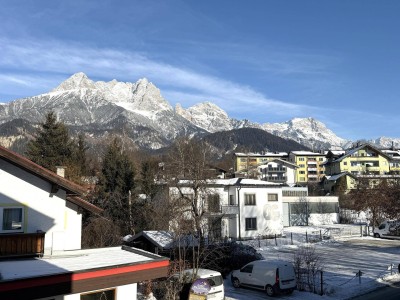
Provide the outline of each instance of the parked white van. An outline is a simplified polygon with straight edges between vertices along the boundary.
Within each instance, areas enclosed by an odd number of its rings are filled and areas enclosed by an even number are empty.
[[[379,227],[374,229],[374,237],[381,238],[400,239],[400,220],[384,220],[379,226]]]
[[[205,299],[222,300],[225,298],[224,293],[223,277],[219,272],[212,270],[199,268],[197,271],[192,269],[187,269],[179,273],[174,275],[174,277],[183,277],[184,282],[188,284],[187,288],[190,288],[186,291],[182,291],[184,295],[189,294],[192,283],[199,279],[205,279],[209,285],[209,289],[207,295]],[[194,271],[196,274],[195,278],[193,275]]]
[[[268,296],[272,296],[279,293],[292,293],[296,286],[296,279],[293,265],[289,262],[281,261],[276,261],[258,260],[247,264],[239,270],[232,271],[231,278],[232,283],[235,288],[242,286],[263,290],[265,290]]]

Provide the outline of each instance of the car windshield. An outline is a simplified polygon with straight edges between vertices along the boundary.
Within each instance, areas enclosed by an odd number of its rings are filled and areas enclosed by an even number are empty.
[[[222,276],[214,276],[216,277],[208,278],[207,279],[207,280],[211,287],[216,286],[222,285],[223,284],[223,280]]]

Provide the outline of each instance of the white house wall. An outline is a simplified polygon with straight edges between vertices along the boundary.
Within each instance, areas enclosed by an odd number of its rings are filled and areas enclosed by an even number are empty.
[[[339,201],[337,196],[308,196],[304,197],[283,197],[283,203],[300,203],[300,198],[304,201],[308,203],[315,203],[319,204],[330,203],[338,205]],[[310,213],[308,220],[309,225],[324,225],[335,224],[339,223],[339,212],[334,213]]]
[[[240,197],[239,202],[240,218],[241,238],[252,238],[258,236],[268,236],[276,234],[281,234],[283,229],[282,214],[282,190],[279,188],[260,188],[242,187],[239,191]],[[257,218],[257,230],[245,230],[246,218],[253,218]],[[245,205],[245,194],[256,194],[256,206]],[[278,194],[278,201],[268,201],[268,194]]]
[[[0,193],[0,206],[8,206],[12,205],[24,207],[24,233],[35,233],[38,231],[46,232],[45,239],[45,255],[54,250],[65,250],[80,249],[81,245],[81,229],[82,217],[79,213],[76,205],[68,203],[64,200],[66,195],[64,190],[58,190],[56,194],[51,195],[51,185],[50,183],[3,160],[0,160],[0,182],[2,183]]]
[[[283,224],[282,218],[283,214],[282,201],[282,190],[279,185],[275,188],[262,186],[254,187],[241,186],[243,187],[233,186],[218,186],[208,188],[207,193],[218,194],[220,198],[220,206],[229,207],[229,203],[230,195],[233,195],[234,203],[233,208],[238,208],[239,214],[221,214],[222,218],[222,237],[227,237],[237,239],[244,239],[253,238],[259,236],[269,236],[282,234]],[[257,218],[257,230],[246,230],[246,218]],[[256,206],[245,205],[245,194],[256,194]],[[278,201],[268,201],[268,194],[278,194]],[[192,188],[181,188],[182,194],[193,194]],[[171,188],[170,195],[177,195],[177,188]],[[207,219],[204,217],[204,228],[207,229]],[[172,222],[171,231],[176,223]],[[185,217],[189,218],[191,214],[187,213]]]

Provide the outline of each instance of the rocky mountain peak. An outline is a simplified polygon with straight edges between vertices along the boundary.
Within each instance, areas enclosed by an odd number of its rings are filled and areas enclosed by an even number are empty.
[[[59,86],[52,90],[54,92],[61,91],[65,91],[78,89],[87,88],[95,88],[94,82],[88,78],[86,74],[82,72],[80,72],[74,74],[66,80],[62,82]]]
[[[179,104],[175,108],[175,112],[188,120],[197,126],[206,130],[210,132],[215,132],[223,130],[232,130],[232,122],[226,112],[216,105],[210,102],[204,102],[195,105],[185,110]]]

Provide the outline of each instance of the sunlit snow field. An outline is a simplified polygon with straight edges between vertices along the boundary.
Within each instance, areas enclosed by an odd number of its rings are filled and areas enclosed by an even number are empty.
[[[254,240],[243,242],[251,245],[267,259],[281,259],[289,261],[293,261],[294,254],[301,245],[306,245],[306,231],[308,241],[312,241],[323,267],[323,279],[326,295],[322,296],[306,292],[294,291],[292,295],[284,295],[276,297],[283,299],[345,299],[362,294],[395,281],[400,281],[400,277],[397,273],[400,262],[400,241],[379,239],[360,236],[360,226],[344,225],[333,225],[317,227],[291,227],[285,229],[286,239],[268,240]],[[252,299],[267,299],[266,293],[259,291],[243,288],[236,289],[232,286],[229,277],[225,281],[225,292],[227,299],[247,300]],[[335,237],[320,239],[324,234],[329,237],[329,230],[333,227],[332,232],[336,232]],[[362,272],[361,280],[355,275],[358,271]]]

